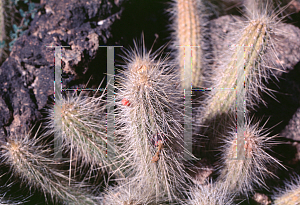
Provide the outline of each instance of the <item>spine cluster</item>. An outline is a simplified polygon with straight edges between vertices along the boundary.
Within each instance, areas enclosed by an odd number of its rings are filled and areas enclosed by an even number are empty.
[[[273,196],[274,202],[275,205],[284,205],[282,204],[290,205],[294,204],[296,205],[300,204],[300,178],[298,175],[297,177],[293,177],[292,181],[286,183],[286,187],[285,190],[281,190],[276,194]]]
[[[74,92],[73,96],[69,95],[69,94],[61,99],[57,99],[56,105],[50,109],[50,113],[48,121],[48,126],[49,130],[60,138],[62,142],[62,149],[70,152],[70,163],[78,159],[81,165],[87,165],[93,168],[99,168],[98,172],[101,173],[108,169],[113,164],[112,159],[107,157],[107,147],[111,150],[115,149],[113,145],[106,139],[105,110],[104,91],[101,96],[96,98],[92,97],[77,95]],[[49,135],[50,133],[45,134]]]
[[[232,199],[234,199],[232,194],[228,194],[225,190],[218,186],[217,186],[211,182],[208,183],[204,185],[198,185],[191,188],[189,195],[189,199],[187,200],[185,204],[188,205],[198,205],[202,204],[213,205],[229,205],[234,204]]]
[[[268,32],[270,26],[266,16],[255,19],[251,19],[247,22],[244,23],[248,24],[242,29],[242,34],[239,40],[234,42],[229,48],[232,52],[231,56],[227,62],[224,58],[217,69],[216,67],[212,82],[213,87],[208,99],[202,118],[206,120],[212,118],[221,113],[228,113],[234,111],[237,99],[236,95],[244,95],[247,107],[252,107],[256,104],[254,103],[262,100],[259,91],[264,90],[265,86],[262,81],[263,78],[268,80],[270,71],[268,71],[262,63],[267,47],[271,43]]]
[[[267,187],[263,179],[267,176],[276,176],[268,170],[268,167],[273,166],[283,166],[278,161],[266,152],[271,149],[272,139],[277,136],[270,137],[265,129],[259,127],[259,123],[253,124],[250,120],[241,127],[233,127],[231,133],[225,140],[225,145],[222,150],[224,150],[223,159],[224,165],[221,170],[218,182],[221,187],[229,193],[242,194],[246,195],[253,191],[255,186]],[[244,136],[237,136],[237,132],[236,129],[240,129],[244,131]],[[242,138],[243,146],[238,146],[238,138]]]

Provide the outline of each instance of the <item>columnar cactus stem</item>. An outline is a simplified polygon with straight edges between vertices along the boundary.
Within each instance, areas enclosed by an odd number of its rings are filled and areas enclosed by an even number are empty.
[[[51,131],[49,132],[57,132],[63,141],[63,146],[70,150],[71,160],[73,155],[77,156],[82,163],[94,167],[101,167],[102,171],[108,170],[107,167],[115,167],[114,171],[118,170],[114,164],[116,162],[106,156],[106,145],[112,150],[116,151],[114,145],[110,144],[106,139],[105,114],[105,105],[103,100],[104,92],[99,98],[78,96],[74,93],[72,97],[68,95],[60,101],[57,101],[58,105],[62,105],[61,113],[50,108],[50,115],[48,125]],[[62,124],[58,123],[58,118],[61,118]]]
[[[123,155],[130,164],[132,168],[133,180],[137,180],[147,187],[151,187],[148,193],[153,193],[157,202],[167,197],[170,202],[179,197],[183,193],[188,175],[183,169],[183,164],[180,159],[184,150],[182,146],[183,140],[183,127],[172,117],[175,115],[183,117],[180,106],[177,102],[183,97],[182,92],[173,88],[176,84],[176,75],[169,66],[166,59],[160,59],[156,60],[157,52],[153,54],[147,53],[143,42],[141,50],[135,43],[135,49],[126,52],[125,60],[127,64],[122,72],[122,76],[118,80],[119,84],[118,89],[117,100],[120,105],[117,118],[120,136],[119,140],[122,145]],[[126,105],[120,103],[125,98],[131,103]]]
[[[264,150],[270,150],[271,140],[276,136],[268,137],[267,130],[258,127],[259,122],[252,126],[250,121],[246,121],[245,125],[237,128],[244,130],[244,138],[245,142],[243,147],[244,151],[244,156],[238,157],[238,152],[242,151],[238,149],[237,142],[237,137],[242,137],[237,135],[236,131],[237,127],[233,127],[229,137],[226,139],[224,148],[222,147],[225,151],[223,155],[224,165],[219,178],[219,183],[227,192],[232,193],[241,193],[246,195],[253,190],[254,184],[266,187],[263,176],[264,177],[269,174],[276,176],[269,171],[268,172],[267,165],[278,166],[278,165],[282,166],[276,159],[271,156]]]
[[[47,195],[50,195],[52,201],[56,200],[76,204],[95,204],[94,199],[89,197],[89,194],[79,191],[70,186],[70,187],[62,183],[64,182],[66,183],[68,178],[61,173],[51,167],[55,162],[52,160],[44,157],[45,155],[50,153],[50,149],[45,146],[40,144],[40,140],[37,138],[37,134],[30,140],[30,132],[29,134],[14,136],[9,136],[7,144],[1,145],[2,153],[2,162],[10,166],[12,170],[13,175],[20,178],[24,184],[30,188],[38,189],[43,192],[47,200]]]
[[[286,186],[285,190],[279,190],[281,191],[277,194],[273,196],[275,205],[299,205],[300,203],[300,179],[299,175],[296,179],[294,176],[293,181],[295,182],[289,182]]]
[[[263,101],[259,94],[260,90],[267,92],[267,87],[263,84],[262,79],[268,80],[269,77],[272,72],[270,68],[270,64],[275,58],[275,57],[267,59],[263,58],[268,48],[274,49],[272,48],[273,42],[270,37],[271,27],[276,25],[277,21],[275,19],[276,15],[274,13],[270,14],[267,7],[262,10],[256,6],[257,10],[253,11],[252,16],[248,17],[249,21],[245,22],[247,25],[242,30],[241,35],[236,42],[237,43],[230,46],[234,48],[228,62],[223,57],[220,66],[216,69],[212,80],[213,88],[207,100],[202,117],[203,120],[208,120],[221,113],[227,113],[235,107],[236,95],[240,93],[240,89],[245,86],[246,92],[245,98],[246,108],[250,108],[256,105],[258,102]],[[244,69],[244,76],[238,76],[240,69]],[[243,52],[237,51],[241,49],[235,47],[243,47]]]
[[[286,195],[279,197],[281,198],[275,199],[277,200],[273,203],[276,205],[298,205],[300,204],[299,200],[300,200],[299,192],[300,192],[299,190],[295,190],[285,194]]]
[[[221,73],[220,69],[216,75],[214,86],[216,89],[212,91],[206,111],[203,118],[210,118],[221,112],[222,113],[227,113],[235,104],[236,98],[235,93],[229,88],[242,88],[244,85],[244,80],[237,79],[238,71],[243,68],[244,55],[240,55],[239,53],[235,52],[232,56],[230,62]],[[266,37],[266,25],[265,25],[258,21],[252,21],[245,29],[243,33],[242,37],[237,46],[245,46],[245,65],[244,70],[246,78],[246,98],[247,106],[252,97],[257,95],[257,89],[252,84],[260,82],[261,72],[254,64],[259,61],[259,54],[262,50],[264,45],[264,40]],[[235,91],[239,94],[239,89]],[[236,82],[240,82],[237,86]],[[228,90],[224,90],[227,88]]]
[[[128,205],[135,204],[153,204],[155,201],[155,196],[150,192],[149,191],[148,185],[141,186],[141,184],[137,182],[132,182],[134,183],[122,183],[118,186],[114,187],[109,187],[109,189],[103,194],[102,201],[103,204],[116,205],[124,204]]]
[[[275,176],[269,168],[284,167],[280,162],[268,154],[274,137],[269,137],[268,129],[259,126],[260,122],[253,124],[249,118],[249,111],[261,101],[265,103],[260,96],[261,91],[272,94],[264,84],[263,79],[267,82],[272,73],[274,59],[276,55],[274,43],[271,37],[275,34],[281,10],[275,13],[269,7],[270,0],[233,0],[239,5],[243,4],[246,8],[244,12],[246,17],[241,23],[241,31],[233,36],[230,28],[225,42],[230,42],[229,51],[212,51],[205,40],[208,28],[205,24],[204,6],[213,3],[200,0],[171,0],[172,7],[168,10],[172,15],[173,45],[172,58],[160,56],[164,47],[152,53],[152,49],[147,51],[143,38],[141,44],[134,42],[134,48],[125,51],[124,59],[125,63],[117,77],[116,85],[111,85],[108,79],[108,97],[103,94],[99,97],[84,97],[75,93],[64,98],[56,99],[57,106],[49,110],[46,127],[51,129],[41,136],[48,136],[54,134],[54,155],[59,157],[57,135],[63,144],[61,148],[70,159],[53,159],[53,149],[41,142],[43,138],[31,137],[31,132],[15,136],[0,136],[7,141],[0,144],[0,162],[3,167],[10,167],[10,178],[27,185],[28,191],[37,190],[47,199],[46,203],[77,204],[137,205],[144,204],[229,205],[239,201],[242,195],[247,199],[258,188],[268,188],[265,179],[268,175]],[[212,132],[223,136],[230,129],[220,150],[223,154],[218,166],[218,175],[215,182],[209,181],[202,185],[200,181],[209,176],[211,172],[195,174],[196,180],[189,175],[186,156],[192,150],[192,140],[204,135],[211,137],[209,132],[192,132],[192,125],[211,128]],[[286,189],[273,196],[274,205],[300,204],[300,176],[293,183],[289,183]],[[200,124],[190,121],[192,115],[191,88],[213,87],[210,92],[205,92],[208,97],[201,100]],[[10,8],[12,0],[0,0],[0,41],[6,40],[5,23],[10,16],[6,8]],[[7,135],[14,126],[13,116],[9,119],[3,118],[3,134]],[[11,94],[4,87],[1,104],[16,104],[15,100],[11,101]],[[14,202],[10,198],[0,193],[0,204],[9,204]],[[231,119],[235,113],[237,125],[230,126],[226,119]],[[108,52],[108,69],[113,67],[112,53]],[[208,55],[214,53],[218,60],[208,64]],[[32,69],[26,60],[21,59],[21,68]],[[11,105],[8,113],[18,112],[18,106]],[[39,12],[39,18],[48,13],[47,6]],[[32,81],[32,76],[24,73],[25,81]],[[0,62],[5,57],[2,49],[0,53]],[[210,162],[210,157],[205,157],[202,163]],[[198,164],[191,171],[203,169]],[[215,20],[215,28],[217,32],[219,20]],[[115,152],[111,158],[106,155],[111,151]],[[212,150],[206,143],[204,151]],[[114,143],[111,137],[112,133],[116,135]],[[98,22],[98,27],[103,24],[105,20]],[[65,165],[70,171],[66,176]],[[56,78],[61,73],[56,69]],[[76,182],[74,178],[80,178],[81,182]],[[30,91],[33,86],[25,85]],[[219,138],[210,138],[210,142]],[[281,59],[275,59],[278,64]],[[213,75],[209,80],[207,75]],[[27,34],[31,35],[32,28]],[[56,84],[55,90],[60,89]],[[201,175],[201,180],[196,178]]]
[[[177,65],[179,65],[181,78],[181,83],[183,88],[191,87],[191,85],[186,82],[185,77],[191,79],[193,87],[198,87],[202,86],[203,82],[203,61],[202,57],[203,53],[201,46],[202,36],[202,27],[203,25],[201,12],[203,9],[202,0],[177,0],[173,2],[173,7],[170,11],[171,14],[174,15],[174,21],[172,26],[174,38],[174,44],[173,46],[176,52],[175,56]],[[191,46],[192,60],[188,59],[185,59],[185,55],[187,55],[185,46]],[[187,77],[185,73],[185,69],[192,69],[192,70]]]

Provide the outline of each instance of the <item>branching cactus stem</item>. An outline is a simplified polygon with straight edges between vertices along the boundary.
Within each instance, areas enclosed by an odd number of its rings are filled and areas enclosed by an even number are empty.
[[[76,155],[77,160],[80,160],[81,164],[99,168],[100,170],[99,174],[112,168],[110,171],[116,171],[119,177],[123,176],[118,168],[117,163],[113,158],[106,156],[106,147],[113,151],[117,152],[115,146],[109,142],[106,138],[105,115],[105,102],[103,99],[104,91],[100,97],[91,97],[78,95],[74,91],[73,95],[68,95],[60,100],[58,99],[57,103],[63,106],[56,106],[60,110],[54,110],[55,107],[49,110],[49,118],[47,127],[50,128],[50,133],[54,133],[59,136],[63,143],[62,149],[70,150],[70,177],[71,175],[71,164],[74,160]],[[49,136],[49,133],[45,134]]]
[[[189,196],[187,202],[183,203],[186,205],[214,205],[230,205],[234,204],[233,199],[233,194],[225,193],[227,192],[220,187],[215,184],[211,181],[207,183],[206,184],[193,186],[190,190]]]

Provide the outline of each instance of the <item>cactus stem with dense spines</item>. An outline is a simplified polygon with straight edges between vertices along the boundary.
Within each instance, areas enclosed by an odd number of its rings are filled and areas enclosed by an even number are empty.
[[[233,201],[233,195],[231,194],[226,193],[226,190],[224,190],[220,187],[215,184],[213,184],[211,180],[210,182],[202,185],[197,185],[192,187],[190,191],[188,201],[184,204],[189,205],[217,205],[230,205],[234,204]]]
[[[115,187],[109,187],[103,195],[102,198],[102,202],[103,204],[116,205],[124,204],[125,205],[130,205],[149,204],[153,204],[155,200],[155,196],[153,196],[151,192],[148,192],[149,188],[148,185],[143,185],[137,182],[133,182],[131,183],[122,183]]]
[[[55,132],[62,138],[64,147],[70,150],[70,170],[71,168],[72,156],[77,156],[81,163],[92,167],[98,167],[101,169],[101,173],[110,170],[107,168],[116,168],[109,171],[117,171],[117,174],[123,175],[118,170],[115,159],[111,159],[106,156],[106,146],[108,146],[110,150],[116,151],[116,148],[106,139],[105,110],[105,103],[103,99],[104,93],[98,98],[78,95],[74,93],[73,96],[69,95],[56,103],[62,105],[61,114],[53,109],[50,109],[50,115],[47,127],[50,128],[50,132]],[[59,124],[58,118],[63,122]]]
[[[54,161],[44,156],[50,153],[50,149],[46,146],[40,143],[41,141],[37,137],[37,132],[34,137],[30,139],[31,131],[24,135],[20,135],[10,136],[7,143],[1,146],[2,152],[2,163],[4,163],[11,167],[12,173],[14,176],[18,177],[31,189],[39,189],[45,195],[46,200],[48,195],[50,195],[52,201],[59,200],[57,201],[68,202],[76,204],[93,204],[95,203],[94,199],[89,197],[89,194],[76,190],[71,186],[67,186],[62,182],[67,182],[68,177],[67,177],[53,168]]]
[[[262,79],[268,80],[272,72],[270,65],[276,58],[276,56],[265,56],[265,55],[269,48],[274,51],[274,43],[271,38],[271,27],[274,29],[279,20],[276,20],[277,13],[270,13],[269,9],[266,4],[265,11],[257,5],[253,7],[258,9],[252,11],[252,15],[247,16],[248,20],[243,23],[247,25],[244,26],[241,33],[237,35],[241,37],[235,36],[235,42],[229,47],[234,48],[230,54],[229,60],[225,60],[227,54],[222,56],[222,60],[219,65],[215,70],[212,82],[214,89],[210,92],[205,104],[202,119],[203,121],[212,119],[217,115],[221,113],[227,113],[233,110],[236,100],[236,93],[238,96],[245,85],[245,96],[246,110],[249,108],[253,108],[260,101],[264,102],[260,96],[260,91],[263,91],[269,94],[269,91],[263,83]],[[243,76],[238,75],[243,72]],[[235,89],[234,92],[229,89]]]
[[[298,176],[296,177],[292,177],[293,182],[286,182],[286,186],[285,190],[279,190],[281,191],[273,196],[274,200],[274,205],[299,205],[300,203],[300,177]]]
[[[174,21],[172,26],[173,34],[174,41],[173,46],[176,53],[176,63],[179,67],[180,74],[182,87],[185,89],[192,86],[188,83],[190,78],[193,87],[199,87],[203,86],[203,50],[202,45],[203,33],[203,15],[202,13],[203,9],[202,0],[175,0],[172,4],[173,9],[168,12],[174,15]],[[192,52],[192,59],[187,59],[186,55],[191,56],[187,52]],[[184,71],[186,69],[191,69],[191,72]],[[190,46],[190,49],[186,49]]]
[[[135,48],[125,52],[125,56],[126,64],[117,82],[119,82],[117,98],[116,102],[120,105],[118,111],[117,126],[121,127],[119,140],[126,160],[130,163],[134,176],[133,180],[138,180],[147,187],[151,187],[148,193],[152,192],[156,198],[157,202],[167,197],[169,201],[175,200],[182,192],[185,182],[188,178],[187,174],[183,169],[183,163],[178,159],[182,158],[183,129],[180,123],[174,119],[173,115],[178,115],[183,116],[180,106],[176,100],[180,100],[183,96],[181,91],[174,89],[176,82],[176,75],[172,70],[169,65],[166,58],[157,60],[158,51],[151,54],[151,51],[147,52],[143,41],[140,49],[135,42]],[[153,156],[157,153],[157,146],[160,142],[164,143],[159,150],[159,158],[154,159],[155,163],[152,163]],[[130,106],[124,106],[121,102],[124,97],[130,102]]]
[[[274,174],[267,170],[267,166],[276,166],[274,167],[282,166],[278,160],[269,155],[266,151],[270,149],[272,143],[272,139],[277,136],[269,137],[267,132],[269,131],[259,127],[258,123],[252,125],[251,120],[245,122],[245,124],[237,127],[233,127],[232,131],[228,137],[225,141],[225,144],[222,148],[225,150],[223,154],[224,165],[219,178],[219,182],[222,187],[230,193],[242,193],[246,195],[253,191],[254,185],[262,186],[266,188],[266,185],[264,181],[264,177],[268,174],[275,176]],[[238,137],[244,137],[244,146],[240,147],[237,145]],[[236,129],[244,130],[244,136],[237,136]],[[245,154],[238,157],[239,152]],[[244,152],[242,152],[238,149],[244,149]]]

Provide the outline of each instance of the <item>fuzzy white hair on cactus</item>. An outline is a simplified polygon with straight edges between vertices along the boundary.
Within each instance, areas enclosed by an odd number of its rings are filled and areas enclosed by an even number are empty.
[[[120,70],[120,75],[116,78],[118,83],[117,88],[116,102],[120,105],[117,110],[116,126],[121,129],[117,130],[119,136],[117,140],[121,145],[122,155],[127,163],[126,166],[131,166],[130,175],[134,177],[133,181],[138,181],[143,184],[149,184],[145,187],[152,187],[148,190],[158,201],[166,197],[168,201],[172,201],[179,197],[185,191],[186,181],[190,178],[183,168],[182,155],[183,149],[183,128],[179,120],[175,119],[175,115],[179,119],[184,117],[183,110],[183,106],[179,103],[183,98],[183,94],[182,90],[174,89],[174,85],[178,82],[179,77],[168,62],[168,57],[161,58],[162,48],[152,53],[152,49],[146,50],[143,37],[140,45],[134,42],[134,47],[129,50],[124,50],[125,55],[123,58],[126,64]],[[130,106],[124,106],[124,96],[130,100]]]
[[[268,169],[271,167],[281,167],[285,168],[279,161],[266,152],[270,149],[272,145],[278,143],[274,139],[276,135],[270,137],[268,131],[271,129],[264,129],[264,126],[260,127],[259,124],[261,122],[253,123],[252,124],[253,118],[246,120],[245,124],[237,127],[232,125],[232,130],[224,140],[224,144],[220,150],[225,150],[222,159],[224,167],[220,170],[219,182],[224,189],[231,193],[241,194],[247,195],[251,192],[253,192],[255,186],[266,188],[268,188],[263,179],[268,176],[277,177]],[[244,138],[244,145],[240,147],[237,144],[237,136],[236,129],[244,130],[244,136],[238,136]],[[244,149],[244,153],[240,151],[240,149]],[[237,155],[243,153],[243,157]]]

